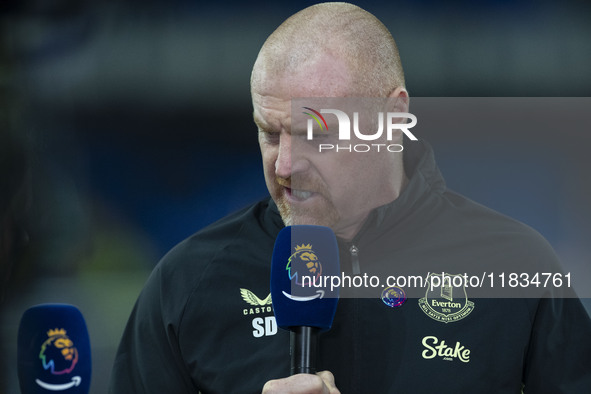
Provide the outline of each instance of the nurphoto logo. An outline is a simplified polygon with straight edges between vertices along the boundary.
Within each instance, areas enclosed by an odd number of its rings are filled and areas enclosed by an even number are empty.
[[[309,99],[297,99],[301,113],[307,116],[305,125],[307,141],[319,140],[318,152],[337,152],[344,151],[360,153],[374,151],[402,152],[403,148],[401,142],[403,133],[410,141],[418,141],[417,137],[409,130],[417,124],[416,116],[407,112],[386,111],[389,108],[396,108],[391,99],[332,98],[320,103],[318,97]],[[312,101],[315,105],[303,105],[305,100]],[[351,144],[358,141],[363,143]]]

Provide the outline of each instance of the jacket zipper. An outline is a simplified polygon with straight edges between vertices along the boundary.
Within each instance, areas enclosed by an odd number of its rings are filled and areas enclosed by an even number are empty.
[[[351,256],[352,270],[353,275],[359,275],[360,271],[359,256],[358,257],[359,249],[353,244],[352,243],[349,249],[349,251]]]
[[[352,271],[353,275],[360,275],[359,250],[355,244],[351,244],[350,251],[351,257]],[[353,323],[354,337],[358,336],[360,331],[359,310],[359,298],[353,298]],[[360,382],[360,368],[353,368],[352,387],[353,392],[357,393],[363,391]],[[358,341],[353,341],[353,346],[352,357],[353,365],[359,365],[358,354],[359,356]]]

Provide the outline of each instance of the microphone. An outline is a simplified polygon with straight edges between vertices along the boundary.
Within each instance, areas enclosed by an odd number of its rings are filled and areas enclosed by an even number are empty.
[[[339,287],[332,288],[330,278],[334,276],[341,277],[336,237],[331,229],[324,226],[308,225],[287,226],[278,233],[274,248],[271,269],[271,289],[273,309],[278,327],[291,331],[290,340],[291,374],[305,373],[316,374],[316,358],[319,333],[331,329],[339,297]]]
[[[67,393],[85,394],[89,392],[91,376],[91,355],[89,338],[85,321],[81,313],[75,306],[64,304],[44,304],[30,307],[22,316],[19,328],[17,345],[18,375],[22,394],[37,394],[63,391]]]

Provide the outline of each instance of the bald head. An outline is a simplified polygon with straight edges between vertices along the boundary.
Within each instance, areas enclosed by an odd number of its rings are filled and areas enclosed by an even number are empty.
[[[320,77],[324,83],[319,92],[312,91],[303,96],[351,96],[386,97],[398,87],[404,87],[404,77],[396,45],[389,31],[375,16],[354,5],[346,3],[322,3],[307,8],[293,15],[277,28],[265,42],[256,60],[251,79],[251,88],[253,92],[264,91],[270,80],[285,79],[302,80],[294,77],[306,70],[322,69],[320,76],[328,74],[347,82],[347,91],[334,91],[333,87],[326,78]],[[315,77],[309,73],[310,79]]]

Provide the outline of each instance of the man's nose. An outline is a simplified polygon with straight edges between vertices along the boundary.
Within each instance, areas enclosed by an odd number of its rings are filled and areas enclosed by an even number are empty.
[[[287,179],[291,176],[291,135],[287,134],[281,134],[277,157],[275,163],[275,172],[277,176]]]
[[[276,175],[283,178],[289,178],[292,174],[306,170],[307,165],[304,156],[301,151],[303,148],[297,141],[297,137],[295,138],[290,134],[282,134],[280,141],[278,155],[275,164],[275,169]]]

